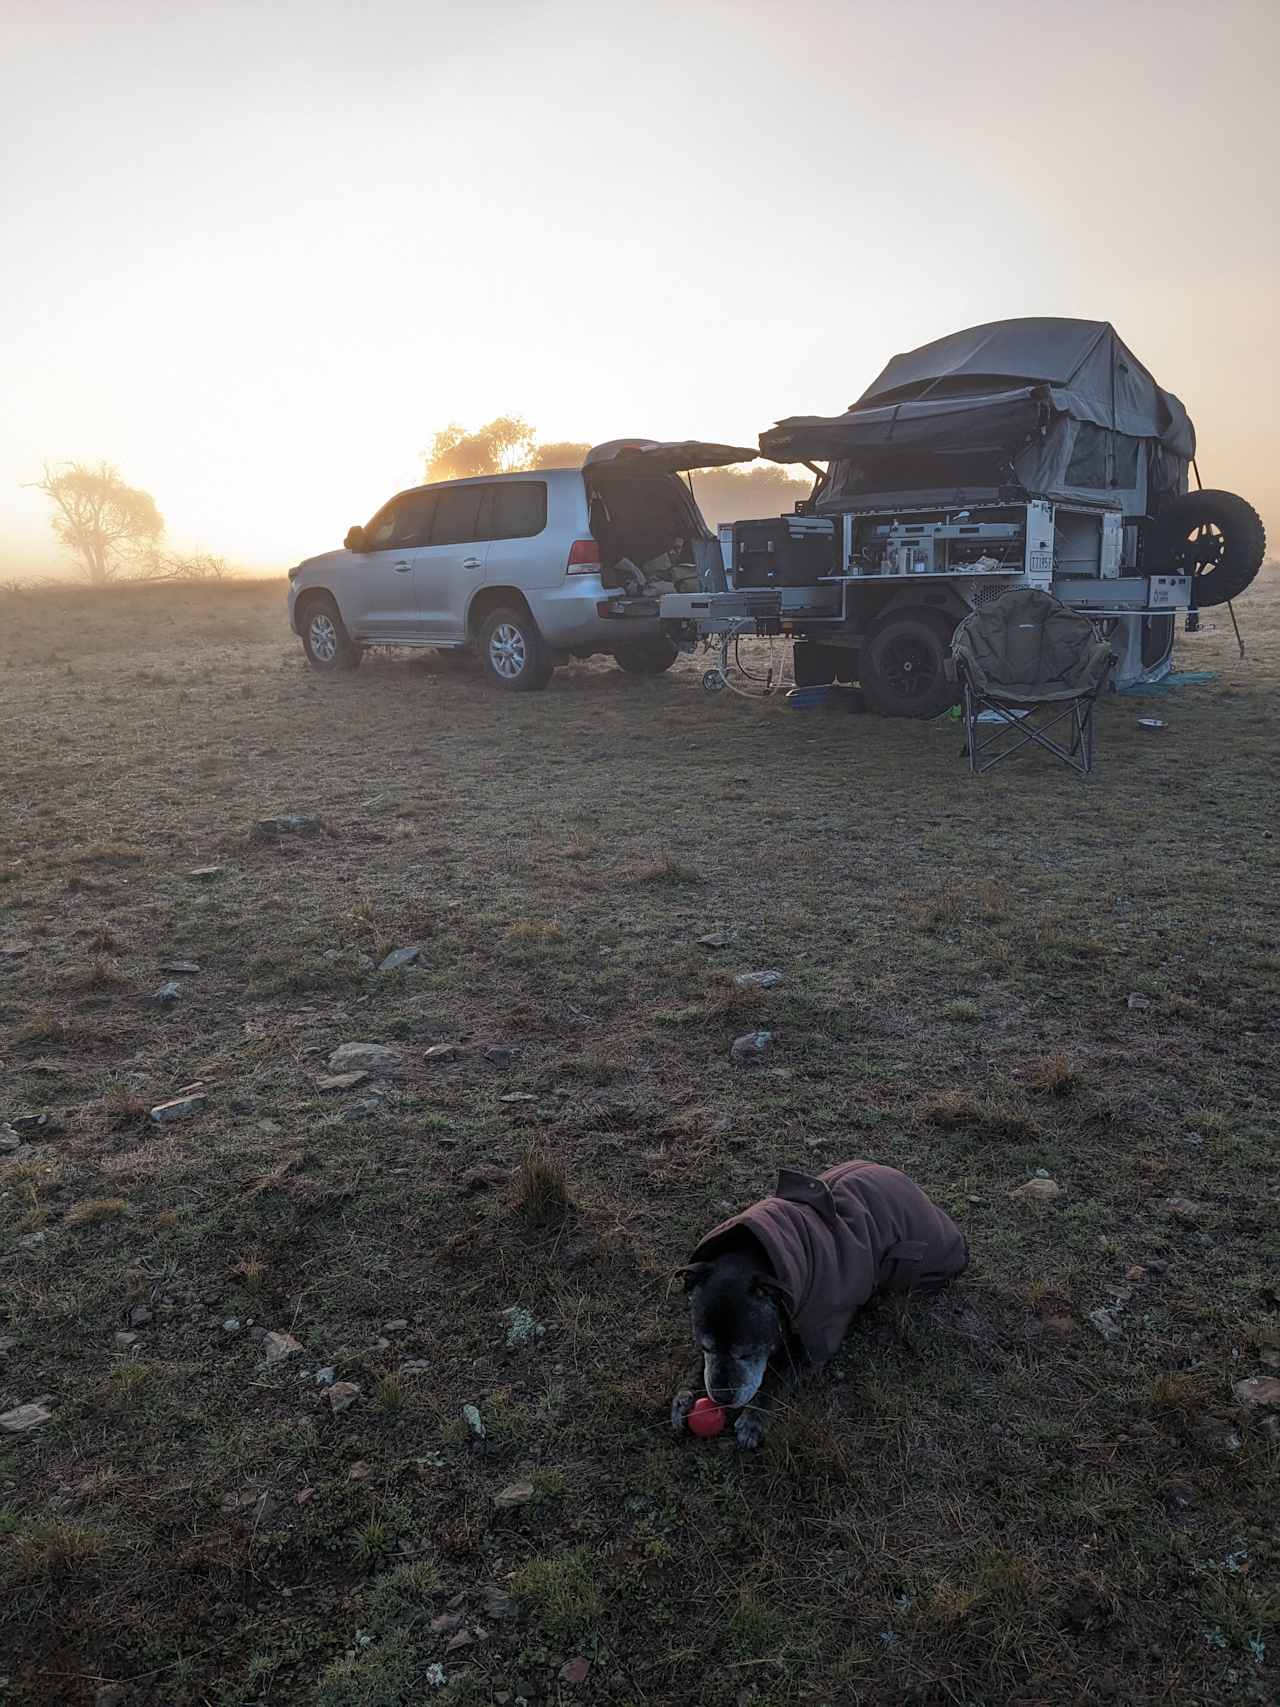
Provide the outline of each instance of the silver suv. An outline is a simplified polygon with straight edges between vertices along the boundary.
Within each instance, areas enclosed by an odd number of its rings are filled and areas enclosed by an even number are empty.
[[[659,626],[657,584],[635,579],[637,566],[662,562],[695,577],[715,570],[720,552],[680,471],[748,459],[757,453],[736,447],[629,440],[596,447],[582,466],[441,482],[404,491],[385,504],[367,525],[350,529],[343,549],[308,559],[289,572],[288,615],[313,668],[325,672],[355,669],[367,645],[476,650],[490,682],[511,692],[545,688],[557,664],[604,652],[633,674],[660,674],[679,655]]]

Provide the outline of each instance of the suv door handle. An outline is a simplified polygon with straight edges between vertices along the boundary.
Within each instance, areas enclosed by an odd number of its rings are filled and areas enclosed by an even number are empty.
[[[413,566],[412,560],[402,560],[395,562],[392,566],[396,573],[402,573],[409,572]]]
[[[462,567],[469,569],[477,569],[481,567],[481,560],[474,557],[469,557],[462,560]]]

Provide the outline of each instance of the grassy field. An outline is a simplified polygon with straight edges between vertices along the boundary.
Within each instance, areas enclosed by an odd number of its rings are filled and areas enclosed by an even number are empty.
[[[1218,678],[1149,703],[1113,698],[1100,712],[1098,772],[1087,784],[1036,761],[971,782],[956,729],[707,698],[691,665],[655,682],[578,664],[538,697],[501,698],[458,662],[375,654],[349,679],[315,678],[285,625],[282,585],[0,595],[0,1120],[49,1116],[0,1156],[0,1412],[43,1398],[51,1420],[0,1442],[0,1702],[143,1707],[398,1707],[431,1702],[1007,1704],[1275,1702],[1280,1691],[1279,1413],[1241,1403],[1236,1383],[1280,1373],[1276,799],[1280,770],[1280,590],[1274,573],[1241,603],[1251,653],[1238,661],[1228,626],[1179,642],[1179,664]],[[683,1297],[670,1276],[707,1225],[768,1190],[779,1162],[819,1168],[858,1154],[906,1168],[964,1224],[975,1261],[938,1301],[869,1310],[833,1371],[801,1394],[758,1456],[671,1437],[666,1410],[689,1353]],[[349,1041],[390,1045],[398,1058],[357,1085],[323,1089],[330,1053]],[[198,1081],[206,1098],[188,1118],[158,1126],[148,1111]],[[731,1064],[732,1038],[761,1025],[774,1039],[758,1066]],[[732,975],[770,967],[786,975],[776,991],[743,992]],[[1042,1170],[1063,1188],[1052,1202],[1009,1195]],[[259,827],[287,813],[320,820],[313,832]],[[421,951],[403,970],[377,968],[398,947]]]

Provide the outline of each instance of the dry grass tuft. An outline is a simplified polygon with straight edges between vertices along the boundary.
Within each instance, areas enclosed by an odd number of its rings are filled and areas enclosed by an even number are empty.
[[[1058,1053],[1044,1059],[1034,1068],[1027,1082],[1032,1090],[1044,1094],[1060,1097],[1068,1096],[1078,1089],[1081,1083],[1081,1072],[1066,1053]]]
[[[85,1226],[130,1214],[131,1207],[128,1200],[119,1197],[83,1199],[69,1207],[62,1219],[65,1226]]]
[[[705,880],[695,868],[678,860],[669,852],[664,852],[661,856],[629,867],[622,874],[625,881],[635,884],[700,884]]]
[[[71,855],[76,863],[117,868],[140,863],[146,859],[146,850],[135,845],[117,842],[97,842]]]
[[[575,1206],[564,1169],[543,1150],[530,1148],[521,1155],[516,1179],[514,1205],[517,1213],[530,1223],[538,1225],[551,1225],[561,1222]]]

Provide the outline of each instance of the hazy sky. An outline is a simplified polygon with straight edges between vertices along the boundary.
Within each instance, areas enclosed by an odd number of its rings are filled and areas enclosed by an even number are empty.
[[[684,1],[480,0],[469,6],[422,0],[3,0],[0,211],[5,311],[0,318],[0,534],[41,538],[44,501],[19,487],[47,460],[107,458],[155,496],[176,539],[249,563],[287,563],[326,547],[416,473],[435,427],[520,410],[548,437],[705,436],[749,442],[779,415],[843,409],[894,352],[971,323],[1029,313],[1107,318],[1197,422],[1203,481],[1249,495],[1280,542],[1277,399],[1280,389],[1280,123],[1275,110],[1280,1],[1002,0]]]

